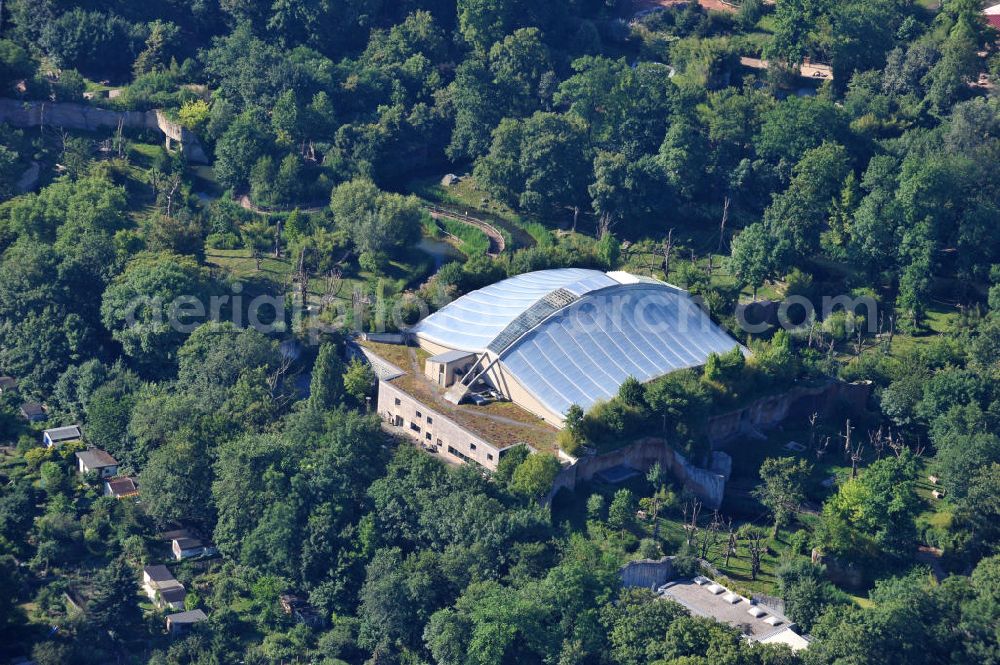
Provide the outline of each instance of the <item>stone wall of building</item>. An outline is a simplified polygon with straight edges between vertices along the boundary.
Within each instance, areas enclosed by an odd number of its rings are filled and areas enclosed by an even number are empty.
[[[488,469],[495,470],[502,453],[498,448],[463,427],[448,417],[420,402],[390,382],[380,380],[378,394],[378,412],[391,431],[423,445],[436,447],[437,453],[455,462],[474,461]]]
[[[783,393],[761,398],[740,409],[710,418],[707,425],[707,436],[713,449],[723,448],[729,443],[738,438],[757,435],[780,424],[790,417],[808,417],[811,413],[828,414],[841,404],[853,411],[866,411],[872,385],[868,382],[849,383],[833,381],[821,386],[797,386]]]
[[[619,569],[622,587],[640,587],[650,589],[655,589],[669,581],[674,577],[673,562],[673,557],[665,556],[658,560],[644,559],[630,562]]]
[[[24,101],[0,98],[0,121],[16,127],[35,127],[44,125],[91,132],[117,130],[120,122],[125,129],[154,130],[162,132],[169,148],[171,140],[180,143],[182,149],[192,162],[207,163],[208,159],[196,135],[166,117],[162,111],[118,111],[70,102],[60,102]]]
[[[643,471],[658,462],[689,490],[704,501],[707,506],[715,509],[722,504],[726,478],[723,474],[694,466],[683,455],[672,448],[664,439],[650,437],[607,453],[582,457],[563,468],[557,476],[547,500],[551,500],[560,489],[574,490],[578,483],[591,480],[598,473],[619,466],[626,466]]]

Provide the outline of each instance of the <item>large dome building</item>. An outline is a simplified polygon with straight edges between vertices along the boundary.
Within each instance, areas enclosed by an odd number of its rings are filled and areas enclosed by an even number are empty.
[[[555,426],[560,427],[570,406],[577,405],[587,410],[597,402],[613,397],[629,376],[645,382],[679,369],[703,365],[711,353],[726,353],[739,343],[716,325],[684,290],[655,279],[624,273],[571,268],[539,271],[518,275],[464,295],[418,323],[410,330],[420,347],[432,355],[425,362],[425,375],[447,391],[447,399],[456,405],[485,384],[519,406]]]
[[[711,353],[724,353],[740,345],[712,321],[685,291],[663,282],[626,273],[578,269],[536,271],[513,277],[462,296],[414,326],[403,336],[364,336],[358,347],[371,363],[379,381],[377,409],[389,429],[452,461],[473,462],[492,470],[512,448],[523,444],[535,450],[558,451],[556,436],[572,404],[588,409],[599,401],[613,397],[629,376],[645,382],[679,369],[703,365]]]

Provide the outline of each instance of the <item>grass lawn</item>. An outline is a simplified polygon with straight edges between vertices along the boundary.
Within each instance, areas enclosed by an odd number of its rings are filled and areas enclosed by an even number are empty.
[[[892,355],[900,355],[911,352],[934,342],[942,334],[953,332],[956,328],[960,318],[960,314],[957,308],[935,303],[927,311],[926,319],[924,323],[926,329],[916,334],[898,332],[893,336],[891,351]]]
[[[775,538],[770,538],[771,526],[766,518],[752,519],[733,519],[733,528],[737,529],[744,524],[752,523],[764,530],[768,536],[767,550],[762,557],[760,570],[756,580],[752,580],[750,560],[745,541],[740,541],[737,546],[737,553],[730,557],[729,565],[725,566],[725,554],[729,535],[724,529],[718,532],[713,543],[707,549],[706,559],[728,579],[725,583],[745,593],[753,592],[775,594],[776,572],[783,557],[787,556],[793,529],[782,529]],[[581,483],[575,492],[560,492],[553,504],[553,521],[558,524],[566,523],[574,530],[586,530],[586,506],[588,497],[594,493],[603,495],[606,509],[617,490],[627,487],[637,499],[652,494],[652,489],[643,476],[636,476],[620,484],[609,485],[595,479],[588,483]],[[657,539],[663,552],[669,555],[680,553],[685,543],[685,519],[681,510],[681,505],[662,513],[658,518],[658,530]],[[624,539],[631,542],[634,550],[639,538],[652,538],[657,528],[651,518],[636,521]],[[707,527],[713,521],[713,511],[702,508],[697,539],[693,546],[693,552],[700,555],[700,543],[710,532]],[[640,554],[636,551],[625,556],[626,560],[638,558]],[[622,537],[610,532],[609,536],[617,541]],[[673,490],[679,497],[679,487]],[[805,516],[805,522],[810,521],[810,516]]]
[[[287,292],[292,286],[292,274],[295,268],[290,257],[286,255],[280,258],[267,255],[261,259],[260,268],[248,249],[220,249],[206,248],[206,264],[225,271],[232,279],[253,282],[262,282],[278,292]],[[422,251],[412,253],[415,262],[406,262],[399,260],[389,260],[381,277],[387,281],[390,291],[398,292],[417,285],[433,272],[433,257]],[[375,284],[381,276],[364,271],[343,275],[336,297],[341,300],[350,302],[355,289],[368,290],[366,286]],[[308,294],[317,298],[324,295],[325,281],[323,276],[316,275],[310,278]]]
[[[773,13],[769,13],[762,17],[758,22],[756,26],[760,31],[770,34],[773,34],[776,26],[776,22]]]

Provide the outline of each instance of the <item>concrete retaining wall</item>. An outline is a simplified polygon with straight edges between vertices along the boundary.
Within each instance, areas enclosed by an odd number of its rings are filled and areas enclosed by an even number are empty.
[[[848,383],[832,381],[822,386],[799,386],[779,395],[762,398],[741,409],[710,418],[708,424],[708,438],[713,450],[710,469],[700,468],[692,464],[663,439],[650,437],[608,453],[582,457],[567,465],[557,476],[547,500],[551,500],[560,489],[574,490],[579,482],[589,480],[598,473],[617,466],[627,466],[643,471],[658,462],[690,491],[704,501],[709,508],[719,508],[723,499],[725,484],[731,474],[732,462],[730,457],[720,450],[735,439],[753,435],[776,426],[790,416],[807,416],[813,412],[828,413],[840,403],[853,410],[864,411],[871,391],[870,383]]]
[[[198,163],[207,163],[208,159],[196,135],[180,125],[168,119],[162,111],[116,111],[77,103],[65,102],[57,103],[37,101],[23,101],[8,99],[0,99],[0,121],[18,127],[35,127],[45,125],[83,131],[117,130],[120,122],[126,129],[157,130],[164,134],[167,147],[171,147],[171,142],[178,142],[190,161]]]
[[[735,439],[756,434],[775,427],[790,417],[807,417],[815,411],[823,415],[830,413],[839,404],[844,404],[852,411],[865,411],[871,388],[870,382],[847,383],[838,380],[819,386],[797,386],[786,392],[756,400],[744,408],[710,418],[707,427],[707,437],[713,449],[722,448]]]
[[[674,577],[673,564],[673,557],[665,556],[658,560],[645,559],[630,562],[619,569],[622,587],[640,587],[650,589],[658,588]]]
[[[627,466],[640,470],[647,470],[657,461],[689,490],[700,498],[711,508],[717,508],[722,502],[726,480],[723,474],[694,466],[680,453],[673,449],[664,439],[650,437],[611,452],[583,457],[563,468],[557,476],[547,500],[551,500],[560,489],[574,490],[579,482],[591,480],[596,474],[617,466]]]

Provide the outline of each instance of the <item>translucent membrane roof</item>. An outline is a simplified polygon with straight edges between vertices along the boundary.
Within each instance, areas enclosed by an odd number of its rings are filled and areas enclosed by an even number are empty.
[[[587,409],[597,401],[613,397],[628,376],[644,382],[679,369],[702,365],[710,354],[727,352],[739,344],[719,327],[681,290],[665,283],[620,272],[606,274],[591,270],[567,269],[534,272],[518,276],[465,295],[419,323],[413,330],[420,337],[456,350],[490,352],[522,387],[553,413],[564,415],[573,403]]]
[[[466,294],[418,323],[411,330],[424,339],[450,348],[473,352],[484,352],[489,345],[510,323],[543,297],[558,289],[572,286],[581,282],[590,286],[577,286],[580,295],[599,283],[607,286],[617,283],[600,271],[573,268],[531,272],[516,276]]]

